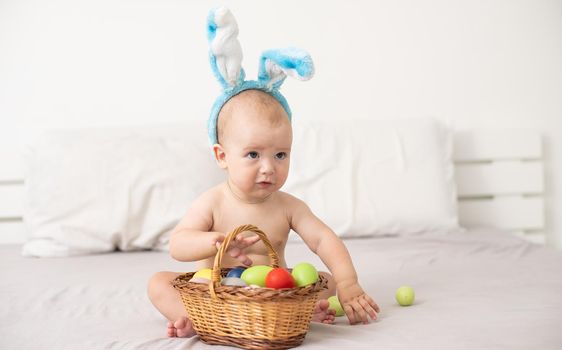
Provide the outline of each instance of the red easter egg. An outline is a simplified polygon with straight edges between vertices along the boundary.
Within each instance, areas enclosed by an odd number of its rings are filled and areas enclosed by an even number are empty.
[[[267,274],[265,282],[265,286],[268,288],[280,289],[285,288],[295,288],[295,282],[293,276],[286,270],[282,268],[275,268]]]

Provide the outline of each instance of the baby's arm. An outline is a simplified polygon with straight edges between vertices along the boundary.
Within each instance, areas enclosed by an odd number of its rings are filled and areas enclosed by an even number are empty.
[[[330,228],[314,215],[305,203],[295,198],[296,203],[290,206],[293,208],[291,218],[292,228],[300,235],[311,250],[318,255],[333,275],[335,281],[339,299],[351,324],[354,324],[359,322],[368,323],[368,314],[372,319],[376,319],[376,313],[380,311],[378,306],[371,297],[364,292],[358,282],[358,278],[348,251],[343,243]]]
[[[213,214],[212,209],[215,205],[212,195],[204,194],[195,200],[185,215],[172,231],[170,242],[170,255],[175,259],[179,261],[196,261],[205,259],[215,255],[219,246],[225,238],[225,234],[221,232],[211,231],[213,224]],[[251,265],[252,262],[243,252],[245,248],[253,244],[259,240],[258,236],[245,238],[239,235],[230,243],[228,251],[229,255],[246,265]]]
[[[212,216],[212,212],[209,208],[208,203],[211,200],[204,195],[195,201],[188,210],[186,214],[176,226],[172,232],[170,240],[170,255],[175,259],[181,261],[195,261],[205,259],[214,255],[217,251],[213,242],[217,240],[223,233],[210,231],[213,226]]]

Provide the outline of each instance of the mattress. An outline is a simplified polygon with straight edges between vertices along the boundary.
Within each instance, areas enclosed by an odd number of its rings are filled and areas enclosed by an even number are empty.
[[[477,230],[447,233],[430,233],[407,237],[390,237],[346,240],[363,287],[378,302],[382,310],[377,321],[366,325],[349,325],[345,317],[338,318],[335,325],[312,324],[303,344],[302,349],[492,349],[562,349],[562,252],[531,244],[507,233],[489,230]],[[197,339],[166,338],[166,321],[154,309],[146,296],[146,283],[152,274],[160,270],[193,271],[194,264],[174,262],[167,253],[151,251],[104,254],[69,258],[37,259],[20,257],[21,245],[0,246],[0,349],[219,349],[224,347],[206,345]],[[287,259],[289,266],[305,260],[323,268],[321,261],[301,242],[290,242],[287,248]],[[399,306],[394,299],[395,290],[406,283],[416,290],[416,302],[410,307]]]

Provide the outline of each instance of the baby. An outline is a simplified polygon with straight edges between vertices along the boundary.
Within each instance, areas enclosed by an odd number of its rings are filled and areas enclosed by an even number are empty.
[[[350,323],[369,323],[369,317],[374,320],[380,310],[372,298],[364,292],[360,285],[348,251],[342,242],[331,229],[315,216],[304,202],[280,190],[287,179],[291,155],[292,128],[286,111],[276,98],[261,90],[247,89],[228,99],[218,114],[217,141],[213,146],[214,156],[219,166],[227,171],[228,180],[208,190],[193,202],[185,215],[172,232],[170,243],[170,256],[180,261],[196,261],[197,268],[211,268],[218,248],[228,232],[241,225],[253,224],[265,232],[279,256],[281,266],[287,268],[284,253],[290,229],[294,230],[304,241],[311,250],[319,256],[331,273],[321,272],[328,280],[328,289],[322,292],[315,308],[312,321],[333,324],[335,311],[328,308],[327,297],[337,294]],[[152,277],[148,286],[148,294],[153,304],[168,320],[168,337],[190,337],[196,334],[186,313],[179,294],[169,283],[181,273],[169,272],[159,272]],[[270,261],[265,247],[255,234],[247,233],[247,236],[239,235],[227,251],[228,255],[223,261],[223,267],[232,267],[240,265],[269,265]]]

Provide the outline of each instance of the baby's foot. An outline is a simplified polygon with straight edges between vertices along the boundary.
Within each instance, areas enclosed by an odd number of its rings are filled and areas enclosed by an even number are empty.
[[[329,309],[329,303],[326,299],[322,299],[317,302],[314,309],[311,322],[316,322],[328,324],[334,324],[335,320],[335,310]]]
[[[182,317],[174,322],[169,321],[167,327],[167,333],[168,337],[191,337],[197,334],[194,329],[191,321],[186,317]]]

